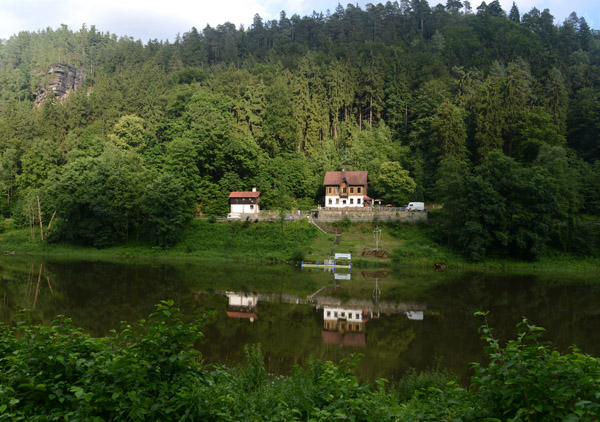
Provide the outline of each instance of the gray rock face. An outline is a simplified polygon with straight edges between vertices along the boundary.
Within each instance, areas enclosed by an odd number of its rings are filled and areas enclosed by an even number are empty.
[[[75,92],[82,86],[87,72],[81,68],[76,68],[62,64],[56,64],[48,67],[48,74],[52,75],[49,79],[45,87],[41,88],[40,92],[36,95],[35,104],[39,106],[48,98],[52,98],[53,95],[63,103],[71,92]]]

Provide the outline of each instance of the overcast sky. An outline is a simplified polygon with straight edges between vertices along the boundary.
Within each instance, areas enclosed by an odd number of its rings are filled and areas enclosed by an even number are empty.
[[[84,23],[88,28],[94,24],[97,30],[123,36],[130,36],[145,42],[152,39],[173,41],[178,33],[182,34],[194,27],[201,30],[208,24],[214,27],[228,21],[238,26],[242,24],[248,28],[257,12],[264,20],[278,19],[280,11],[284,10],[289,17],[294,14],[309,15],[314,11],[325,13],[328,9],[334,11],[339,2],[345,7],[348,1],[320,0],[0,0],[0,39],[6,39],[22,30],[33,31],[50,27],[54,29],[64,24],[76,32]],[[522,16],[534,6],[541,10],[548,8],[555,18],[555,23],[561,23],[574,10],[579,17],[584,17],[591,28],[600,29],[600,0],[521,0],[516,2]],[[512,5],[512,0],[500,0],[503,9],[508,12]],[[359,0],[351,2],[364,9],[366,4],[378,1]],[[473,10],[480,4],[481,0],[470,0]],[[429,0],[432,7],[440,2],[435,0]]]

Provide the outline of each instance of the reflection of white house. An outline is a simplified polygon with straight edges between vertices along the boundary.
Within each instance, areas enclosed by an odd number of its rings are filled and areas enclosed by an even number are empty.
[[[364,199],[367,193],[367,181],[368,171],[333,171],[326,172],[323,184],[325,187],[325,207],[364,207]]]
[[[250,320],[250,322],[254,322],[258,317],[255,311],[258,300],[258,295],[250,295],[231,292],[226,292],[228,299],[228,308],[227,315],[231,318],[245,318]]]
[[[239,192],[235,191],[230,193],[229,197],[230,203],[230,213],[251,214],[258,214],[260,210],[259,207],[259,201],[261,193],[256,191],[256,188],[253,188],[251,192]]]
[[[362,311],[359,309],[353,309],[337,307],[323,307],[324,323],[324,329],[322,336],[324,342],[330,344],[339,344],[345,346],[353,346],[364,347],[366,343],[364,331],[364,324]]]

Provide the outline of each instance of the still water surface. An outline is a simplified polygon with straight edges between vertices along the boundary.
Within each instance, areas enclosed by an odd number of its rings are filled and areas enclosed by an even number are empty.
[[[338,361],[356,354],[363,355],[356,371],[362,379],[370,380],[382,377],[396,381],[411,367],[419,371],[434,367],[446,368],[468,379],[470,362],[484,360],[483,343],[476,330],[483,322],[472,314],[479,310],[491,311],[488,319],[499,339],[515,338],[515,324],[525,315],[532,323],[548,328],[547,339],[563,352],[574,343],[586,353],[600,357],[600,338],[596,334],[600,321],[600,276],[596,273],[539,273],[535,274],[449,271],[440,273],[429,270],[354,270],[350,273],[333,273],[284,265],[253,265],[218,262],[193,263],[45,261],[3,257],[0,261],[0,313],[2,323],[14,324],[16,312],[23,308],[33,309],[34,322],[49,324],[56,315],[68,315],[75,324],[94,336],[102,336],[120,327],[121,321],[133,322],[146,317],[160,300],[173,299],[187,318],[201,321],[204,339],[198,346],[206,362],[233,366],[244,362],[244,345],[260,342],[268,372],[284,374],[311,359]]]

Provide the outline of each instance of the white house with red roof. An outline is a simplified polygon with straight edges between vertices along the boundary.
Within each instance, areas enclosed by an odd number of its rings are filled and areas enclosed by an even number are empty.
[[[260,210],[259,202],[261,193],[256,191],[256,188],[253,188],[252,191],[237,191],[231,192],[229,196],[230,206],[230,213],[249,214],[258,214]]]
[[[350,207],[365,207],[365,198],[367,194],[367,186],[368,171],[331,171],[326,172],[323,183],[325,187],[325,207],[343,208]]]

